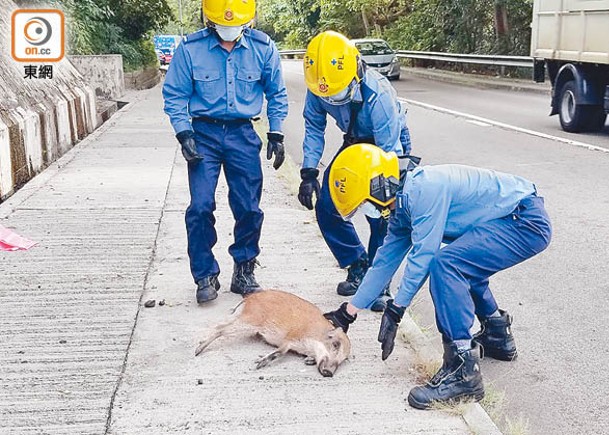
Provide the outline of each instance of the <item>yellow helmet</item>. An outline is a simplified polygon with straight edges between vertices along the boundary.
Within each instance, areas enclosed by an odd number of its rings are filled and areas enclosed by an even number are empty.
[[[357,83],[361,80],[360,54],[354,44],[342,34],[332,31],[325,31],[312,39],[308,46],[304,59],[304,67],[305,79],[308,89],[314,94],[320,97],[333,97],[346,89],[351,85]]]
[[[202,4],[203,12],[207,20],[211,21],[212,23],[224,26],[242,26],[248,24],[255,18],[256,8],[256,4],[255,0],[202,0]]]
[[[378,211],[378,216],[370,217],[379,217],[388,213],[388,208],[395,200],[395,196],[399,187],[400,172],[398,156],[392,152],[387,153],[375,145],[362,143],[349,146],[339,154],[331,165],[329,177],[329,187],[331,198],[338,212],[346,219],[351,218],[359,208],[365,205]]]

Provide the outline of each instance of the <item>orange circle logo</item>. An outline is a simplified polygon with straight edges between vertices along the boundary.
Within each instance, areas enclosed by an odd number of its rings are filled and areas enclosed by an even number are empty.
[[[232,21],[234,18],[234,14],[232,10],[229,9],[225,11],[224,17],[226,21]]]
[[[26,39],[31,45],[38,46],[46,44],[50,39],[52,35],[52,27],[48,20],[42,17],[34,17],[27,21],[24,27],[24,35]]]

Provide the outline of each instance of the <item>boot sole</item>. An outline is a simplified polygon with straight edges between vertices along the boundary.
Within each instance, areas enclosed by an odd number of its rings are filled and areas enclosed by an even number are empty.
[[[497,360],[510,362],[516,360],[518,355],[517,349],[511,352],[506,352],[498,350],[495,348],[485,348],[479,341],[473,340],[480,345],[483,351],[484,358],[489,357]]]
[[[423,410],[427,410],[432,408],[435,403],[452,405],[464,399],[473,399],[474,402],[478,402],[484,398],[485,394],[484,389],[482,391],[471,394],[463,394],[450,399],[449,400],[440,402],[434,401],[430,403],[421,403],[417,401],[410,395],[408,397],[408,402],[410,406],[416,409]]]
[[[516,360],[518,355],[517,351],[512,352],[508,353],[500,352],[492,350],[483,350],[485,358],[486,357],[492,358],[497,360],[510,362]]]
[[[337,294],[341,296],[349,297],[355,295],[357,291],[357,289],[353,291],[341,291],[337,289]]]
[[[216,299],[217,299],[218,295],[216,292],[212,297],[203,300],[198,298],[197,299],[197,303],[200,305],[204,304],[208,302],[210,302]]]
[[[235,294],[242,295],[240,296],[244,296],[263,290],[260,287],[251,291],[244,292],[239,288],[241,287],[236,286],[233,284],[231,284],[231,286],[230,291]]]

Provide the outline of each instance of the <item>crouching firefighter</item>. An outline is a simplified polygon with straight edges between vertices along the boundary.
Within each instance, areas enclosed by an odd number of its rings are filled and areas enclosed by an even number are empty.
[[[518,176],[461,165],[416,166],[409,160],[367,144],[350,146],[336,158],[330,170],[330,194],[341,216],[348,216],[359,210],[367,214],[386,209],[391,210],[387,237],[354,297],[335,311],[326,314],[327,318],[346,331],[361,309],[368,309],[406,257],[405,271],[394,300],[389,300],[381,320],[379,335],[383,361],[392,353],[398,326],[406,309],[429,276],[437,327],[443,338],[444,350],[443,366],[427,384],[413,388],[407,398],[411,406],[421,409],[429,408],[433,402],[449,402],[463,398],[479,400],[485,395],[479,364],[479,350],[481,346],[487,356],[502,360],[512,360],[518,355],[511,331],[511,317],[499,307],[489,287],[489,276],[529,259],[544,250],[550,243],[552,228],[542,200],[532,182]],[[473,336],[470,332],[476,315],[482,326],[481,331]]]
[[[321,187],[318,180],[318,168],[325,145],[324,137],[328,114],[333,118],[344,135],[343,148],[358,142],[372,143],[387,151],[392,151],[399,155],[409,154],[411,149],[410,135],[406,123],[406,110],[397,99],[397,94],[387,79],[375,71],[367,70],[356,47],[345,36],[329,30],[316,36],[309,44],[304,59],[305,82],[308,88],[304,107],[305,133],[303,148],[304,157],[301,172],[301,183],[298,197],[301,204],[311,210],[315,208],[317,219],[322,235],[341,268],[348,268],[347,280],[338,284],[337,293],[343,296],[353,296],[386,234],[386,220],[369,216],[370,236],[367,252],[362,244],[352,223],[343,219],[337,212],[329,194],[328,171],[324,174]],[[385,302],[382,297],[371,308],[376,311],[383,311]],[[313,193],[317,196],[317,203],[313,202]]]
[[[264,33],[250,28],[256,9],[255,0],[204,0],[202,4],[207,27],[187,37],[178,47],[168,70],[164,87],[165,111],[169,116],[188,165],[188,174],[191,201],[186,213],[186,223],[191,272],[197,287],[196,297],[199,304],[216,299],[220,285],[219,278],[220,268],[211,250],[218,240],[215,225],[215,193],[221,166],[224,171],[229,190],[228,197],[230,208],[235,219],[234,244],[228,250],[235,261],[230,291],[243,295],[260,290],[254,274],[263,218],[260,204],[263,177],[259,152],[262,144],[250,121],[261,113],[264,96],[268,100],[267,110],[270,130],[268,134],[267,159],[274,157],[274,168],[279,168],[284,160],[282,124],[288,113],[287,93],[282,76],[279,54],[273,41]]]

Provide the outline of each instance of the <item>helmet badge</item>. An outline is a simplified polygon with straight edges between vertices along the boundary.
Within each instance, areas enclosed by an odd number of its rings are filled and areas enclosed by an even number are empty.
[[[234,18],[234,14],[232,10],[228,9],[225,11],[224,18],[227,21],[232,21]]]
[[[327,85],[325,77],[322,77],[319,84],[319,91],[323,93],[327,93],[329,89],[328,85]]]

